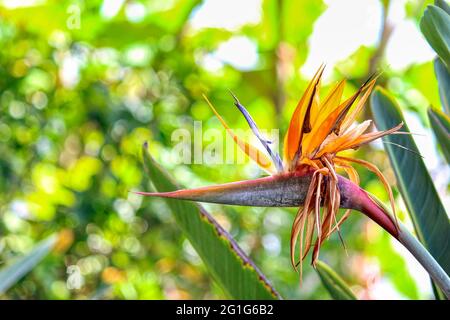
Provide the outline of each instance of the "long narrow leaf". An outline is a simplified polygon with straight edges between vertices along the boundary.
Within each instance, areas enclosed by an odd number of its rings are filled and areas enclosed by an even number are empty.
[[[34,268],[46,255],[50,253],[55,246],[57,242],[58,238],[55,234],[38,243],[29,253],[23,256],[16,259],[12,262],[8,264],[0,270],[0,294],[6,292],[9,288],[15,284],[24,276]]]
[[[439,93],[443,111],[450,117],[450,73],[440,59],[441,58],[436,58],[434,62],[434,68],[436,76],[438,83]]]
[[[439,7],[433,5],[429,5],[426,9],[422,18],[420,22],[420,28],[427,41],[440,57],[445,64],[448,70],[450,70],[450,15],[444,10]]]
[[[397,184],[412,219],[418,238],[425,246],[446,272],[450,275],[450,226],[448,218],[434,185],[422,159],[416,155],[419,151],[414,141],[410,135],[391,135],[384,138],[389,142],[403,146],[413,151],[414,153],[391,144],[385,145],[389,158],[397,179]],[[372,96],[371,105],[377,126],[379,130],[385,130],[394,126],[404,120],[400,108],[390,95],[383,89],[377,88]],[[408,125],[404,125],[403,131],[409,132]]]
[[[449,4],[447,4],[446,0],[435,0],[435,5],[439,7],[445,11],[450,15],[450,8]]]
[[[183,231],[215,279],[226,293],[232,298],[241,299],[277,299],[281,297],[254,263],[242,250],[232,238],[230,234],[219,225],[215,219],[198,204],[189,202],[171,199],[166,199],[179,226]],[[149,177],[158,191],[163,192],[180,189],[172,180],[164,169],[159,166],[149,154],[144,145],[144,163]]]
[[[321,261],[317,261],[316,270],[324,286],[327,290],[333,299],[338,300],[357,300],[354,294],[341,277],[334,271],[328,265]]]
[[[443,153],[446,159],[448,164],[450,164],[450,118],[439,110],[435,110],[429,107],[428,111],[428,115],[430,120],[431,126]]]

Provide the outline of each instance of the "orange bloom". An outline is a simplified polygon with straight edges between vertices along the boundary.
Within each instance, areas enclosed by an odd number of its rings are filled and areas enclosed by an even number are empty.
[[[321,102],[319,93],[321,80],[324,69],[323,64],[318,70],[306,89],[304,94],[298,103],[291,118],[289,127],[284,140],[283,161],[281,161],[279,155],[270,148],[270,142],[262,136],[252,118],[235,97],[235,104],[243,114],[253,131],[267,151],[268,156],[257,148],[242,140],[231,130],[206,97],[205,98],[213,111],[228,132],[241,149],[264,170],[273,175],[281,173],[309,170],[314,170],[304,204],[300,207],[292,225],[291,240],[291,262],[296,270],[299,263],[301,273],[301,262],[313,246],[312,264],[314,265],[318,258],[320,246],[334,231],[338,231],[341,224],[348,217],[350,210],[346,211],[338,221],[337,216],[340,204],[340,195],[336,170],[341,168],[353,183],[359,185],[359,175],[352,165],[354,163],[360,164],[376,174],[382,182],[388,193],[394,213],[394,201],[391,189],[387,181],[379,169],[368,161],[346,157],[339,154],[344,151],[357,148],[383,136],[396,132],[402,127],[402,123],[387,131],[367,132],[372,120],[367,120],[359,124],[352,126],[355,122],[356,118],[364,106],[376,82],[376,77],[368,80],[348,99],[341,101],[345,83],[345,79],[339,82]],[[295,250],[298,241],[299,243],[299,261],[297,264]],[[312,240],[316,234],[316,242]]]

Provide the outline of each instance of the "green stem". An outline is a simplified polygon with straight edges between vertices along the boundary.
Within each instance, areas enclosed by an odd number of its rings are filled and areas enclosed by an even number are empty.
[[[311,180],[311,171],[297,171],[292,173],[287,173],[251,180],[242,181],[194,189],[159,193],[137,192],[135,193],[148,196],[180,199],[203,202],[248,206],[273,207],[297,207],[303,205]],[[412,236],[406,228],[399,223],[390,215],[389,211],[382,203],[362,189],[345,178],[339,176],[340,202],[341,208],[355,209],[363,213],[383,228],[406,247],[422,265],[448,298],[450,298],[450,278],[433,257],[416,238]]]
[[[399,224],[399,230],[398,241],[404,245],[413,255],[421,264],[424,267],[431,277],[440,288],[448,299],[450,298],[450,278],[442,268],[431,255],[424,247],[404,226],[405,225]]]
[[[356,204],[355,208],[363,213],[373,220],[387,231],[399,241],[416,259],[420,263],[443,292],[448,299],[450,299],[450,279],[447,274],[434,258],[426,249],[419,240],[412,235],[401,222],[394,223],[396,222],[389,213],[389,210],[380,202],[376,198],[371,196],[361,189],[359,193],[354,193],[355,204]]]

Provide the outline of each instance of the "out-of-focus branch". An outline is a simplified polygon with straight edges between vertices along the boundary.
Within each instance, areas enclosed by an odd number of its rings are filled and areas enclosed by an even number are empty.
[[[383,1],[383,8],[382,23],[380,40],[378,44],[377,48],[370,60],[369,65],[368,74],[366,78],[376,72],[383,57],[385,52],[386,47],[392,33],[394,26],[390,23],[388,19],[389,5],[389,1]]]
[[[283,42],[284,38],[284,27],[282,18],[284,1],[282,0],[278,0],[277,3],[277,39],[276,44],[273,51],[273,61],[275,80],[275,87],[272,96],[273,102],[275,107],[276,115],[276,122],[279,128],[280,122],[282,109],[285,103],[286,96],[284,90],[287,76],[286,67],[285,50],[285,46]]]
[[[371,58],[369,62],[369,66],[367,75],[361,80],[364,81],[378,71],[379,67],[381,61],[384,56],[386,47],[392,33],[395,27],[389,22],[388,17],[390,2],[389,0],[386,1],[382,1],[383,7],[382,24],[380,32],[381,34],[379,42],[377,48]],[[364,108],[363,115],[364,119],[372,119],[371,108]],[[378,80],[378,84],[383,85],[383,80],[382,78]],[[371,129],[373,129],[374,123],[371,124]]]

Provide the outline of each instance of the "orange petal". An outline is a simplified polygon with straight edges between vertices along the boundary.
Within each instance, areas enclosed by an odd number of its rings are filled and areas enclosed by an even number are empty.
[[[340,151],[347,149],[353,149],[357,148],[362,145],[370,142],[384,136],[392,133],[399,130],[403,125],[403,122],[398,125],[397,126],[385,131],[380,131],[364,134],[363,134],[356,139],[347,143],[339,148],[339,152]]]
[[[352,121],[364,104],[370,93],[377,78],[367,82],[360,87],[357,92],[337,107],[334,105],[335,101],[328,106],[324,105],[321,109],[321,114],[314,125],[314,127],[310,134],[304,138],[304,151],[303,155],[310,157],[317,151],[317,149],[331,132],[335,132],[338,136],[342,128],[341,127],[344,122],[346,128],[353,122],[346,121],[347,115],[351,107],[358,97],[364,90],[369,89],[360,101],[356,108],[356,112],[351,114]]]
[[[289,127],[284,140],[284,153],[285,161],[289,163],[293,160],[299,148],[302,138],[305,123],[305,119],[309,121],[311,120],[306,118],[313,103],[315,95],[318,95],[318,85],[320,81],[324,68],[323,64],[318,70],[313,78],[309,84],[304,94],[297,105],[292,116]],[[307,122],[307,127],[309,124]]]
[[[263,153],[260,150],[239,138],[229,127],[222,117],[218,113],[211,103],[205,95],[202,95],[216,116],[241,150],[254,161],[263,169],[271,174],[276,173],[276,170],[271,160]]]
[[[314,120],[313,122],[314,124],[322,122],[327,116],[330,113],[338,106],[342,97],[343,91],[345,87],[346,81],[347,80],[343,79],[332,89],[330,91],[324,101],[320,110],[320,112]]]
[[[362,123],[358,125],[354,128],[348,131],[341,136],[334,135],[334,134],[327,137],[320,147],[319,151],[313,156],[319,157],[327,153],[336,153],[340,151],[342,146],[351,143],[361,136],[367,129],[371,125],[371,120],[367,120]]]
[[[354,95],[347,100],[349,102],[347,104],[344,102],[346,105],[342,112],[340,113],[333,130],[334,131],[339,135],[339,134],[341,130],[341,126],[342,124],[353,104],[363,91],[369,88],[375,84],[376,78],[370,81],[366,81],[358,90]],[[365,99],[370,95],[370,91],[369,91]],[[363,102],[362,107],[364,104]]]
[[[374,79],[368,83],[368,87],[366,91],[362,97],[360,99],[356,105],[348,114],[343,121],[341,126],[341,130],[343,131],[347,130],[356,119],[357,116],[360,112],[364,106],[375,84],[376,80],[377,79]]]
[[[347,101],[340,105],[339,104],[345,84],[345,81],[341,81],[331,92],[329,96],[325,101],[320,111],[320,115],[318,116],[310,133],[304,137],[302,155],[310,156],[322,143],[331,132],[334,127],[339,115],[344,109],[350,100]]]
[[[305,132],[311,131],[312,127],[318,116],[320,112],[320,106],[321,108],[319,90],[315,90],[314,95],[312,99],[311,104],[309,111],[305,116],[305,121],[309,126],[308,130],[302,130]],[[319,88],[321,87],[321,78],[319,78],[316,87]]]

